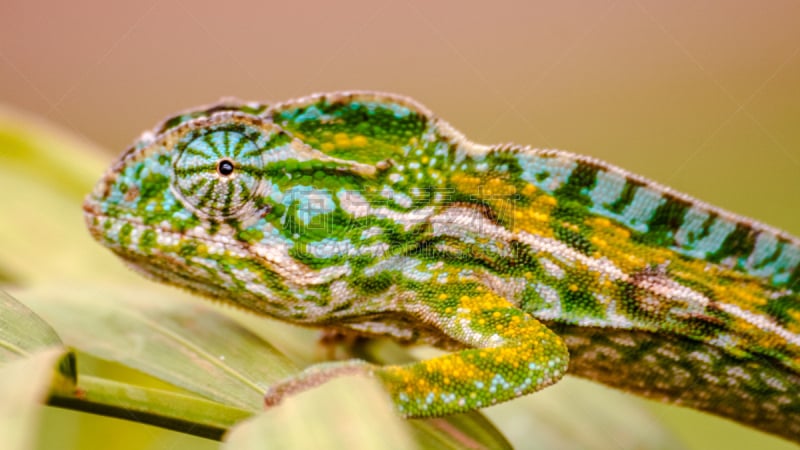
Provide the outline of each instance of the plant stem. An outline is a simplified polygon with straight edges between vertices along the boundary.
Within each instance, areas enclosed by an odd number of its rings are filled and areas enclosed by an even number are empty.
[[[122,419],[146,424],[219,441],[228,429],[236,423],[250,416],[257,412],[232,407],[190,395],[157,389],[147,388],[89,376],[81,375],[78,390],[71,394],[55,393],[47,400],[48,405]]]

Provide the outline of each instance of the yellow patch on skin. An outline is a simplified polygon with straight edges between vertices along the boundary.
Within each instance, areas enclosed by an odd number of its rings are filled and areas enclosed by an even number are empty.
[[[523,231],[544,237],[553,237],[553,231],[550,225],[550,214],[556,201],[549,195],[543,194],[535,197],[530,206],[524,207],[515,206],[513,214],[514,219],[511,227],[513,232]]]
[[[451,382],[459,383],[471,380],[477,377],[485,377],[485,374],[471,363],[462,358],[452,355],[421,361],[427,373],[438,374],[444,379],[450,379]],[[435,392],[436,386],[427,382],[421,385],[418,382],[417,389],[421,391],[430,390]]]
[[[796,333],[798,331],[798,327],[792,325],[794,325],[800,323],[800,311],[792,310],[785,312],[790,316],[792,320],[788,326],[786,327],[788,328],[792,331]]]
[[[452,175],[451,180],[457,190],[466,193],[466,194],[477,195],[479,194],[481,183],[482,185],[482,180],[477,177],[473,177],[459,173]]]
[[[495,309],[508,308],[512,306],[507,300],[491,292],[487,292],[479,295],[470,296],[465,295],[460,298],[460,309],[465,312],[480,311],[490,309]],[[496,311],[492,314],[495,318],[500,317],[501,313]]]
[[[612,224],[610,220],[606,218],[598,217],[591,217],[586,220],[586,224],[591,227],[600,229],[604,229],[611,228]]]
[[[604,240],[598,237],[594,236],[593,236],[589,238],[589,241],[594,245],[600,248],[604,248],[608,246],[608,243]]]
[[[363,135],[359,135],[352,138],[352,145],[358,147],[363,147],[367,146],[368,142],[367,138]]]
[[[580,231],[580,229],[577,225],[567,222],[563,222],[562,224],[564,228],[568,229],[577,233],[581,232]]]
[[[483,193],[490,198],[498,198],[508,197],[516,193],[516,188],[512,185],[509,184],[500,178],[491,178],[483,184]]]
[[[528,184],[522,189],[521,193],[526,196],[531,196],[535,193],[537,192],[537,188],[533,185],[532,184]]]
[[[349,136],[345,133],[335,133],[334,137],[334,144],[339,148],[346,148],[351,146],[352,142]]]

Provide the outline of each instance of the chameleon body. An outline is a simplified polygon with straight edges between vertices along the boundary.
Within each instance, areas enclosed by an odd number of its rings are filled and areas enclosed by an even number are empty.
[[[370,336],[387,336],[406,343],[428,343],[450,351],[441,357],[404,365],[376,366],[354,360],[320,364],[270,390],[267,403],[342,373],[363,370],[382,380],[401,413],[410,417],[439,416],[483,407],[542,389],[569,373],[652,398],[708,411],[799,442],[800,436],[800,240],[784,232],[716,208],[598,160],[564,152],[511,145],[486,146],[473,143],[421,105],[401,96],[368,92],[318,94],[274,105],[231,101],[174,115],[143,136],[113,164],[83,205],[90,233],[135,269],[155,279],[258,313],[302,325]]]

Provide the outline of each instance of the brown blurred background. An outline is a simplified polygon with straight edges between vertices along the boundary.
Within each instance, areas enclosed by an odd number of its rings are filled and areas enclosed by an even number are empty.
[[[106,149],[108,161],[144,130],[172,112],[227,96],[263,100],[281,100],[314,92],[347,89],[373,89],[403,93],[418,99],[474,140],[486,143],[511,142],[564,149],[601,158],[723,207],[800,234],[800,4],[795,0],[761,2],[632,0],[580,2],[339,1],[294,2],[149,0],[140,2],[3,0],[0,4],[0,102],[61,125]]]

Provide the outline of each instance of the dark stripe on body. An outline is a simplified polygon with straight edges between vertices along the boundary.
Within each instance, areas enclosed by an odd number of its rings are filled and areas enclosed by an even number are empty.
[[[644,184],[634,180],[626,179],[626,183],[621,193],[619,198],[612,203],[605,205],[609,211],[620,215],[633,200],[636,190],[644,185]]]
[[[753,252],[755,245],[756,237],[759,233],[747,225],[738,222],[735,229],[725,239],[718,250],[706,258],[710,261],[717,262],[730,256],[739,257],[747,257]]]
[[[691,206],[689,202],[672,197],[665,196],[664,201],[655,211],[652,217],[648,223],[648,230],[644,235],[645,239],[656,245],[668,245],[674,243],[673,238],[684,222],[687,213]]]
[[[566,198],[575,200],[587,206],[592,204],[591,198],[587,195],[589,190],[593,188],[596,183],[599,167],[585,163],[579,163],[570,175],[567,181],[552,193],[557,198]]]

